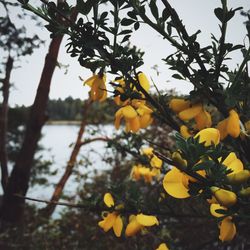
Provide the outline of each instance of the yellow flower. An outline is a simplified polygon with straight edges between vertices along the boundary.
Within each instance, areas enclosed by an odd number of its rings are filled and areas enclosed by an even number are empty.
[[[103,216],[103,220],[98,223],[99,226],[106,232],[113,228],[113,230],[116,236],[120,238],[123,226],[123,222],[121,217],[118,212],[113,211],[115,212],[108,213],[107,212],[105,216]],[[110,193],[106,193],[104,196],[104,202],[106,206],[110,208],[110,207],[114,206],[114,200],[111,194]]]
[[[131,178],[137,181],[141,179],[142,178],[144,178],[145,182],[150,183],[152,182],[152,178],[158,174],[157,172],[150,169],[140,164],[133,166],[131,173]]]
[[[220,140],[220,134],[219,130],[218,130],[214,128],[207,128],[202,130],[193,137],[195,138],[199,137],[199,142],[201,143],[205,142],[204,146],[208,146],[212,145],[212,143],[216,145],[219,144]]]
[[[221,134],[221,141],[229,135],[233,137],[233,138],[237,138],[240,134],[240,121],[238,113],[234,110],[233,109],[229,111],[229,117],[223,120],[218,123],[217,127],[219,130]]]
[[[141,149],[141,153],[144,155],[148,156],[152,156],[153,154],[153,148],[151,147],[147,147],[149,148],[145,148]]]
[[[129,236],[133,236],[137,233],[142,229],[145,227],[149,227],[160,224],[155,216],[145,215],[141,213],[135,216],[136,215],[131,215],[129,218],[129,223],[126,228],[125,233],[125,235],[129,237]]]
[[[209,113],[203,109],[202,110],[198,115],[194,117],[196,123],[196,127],[198,130],[202,130],[202,129],[211,127],[212,123],[211,117],[210,113]]]
[[[224,218],[220,224],[219,226],[220,230],[220,232],[219,239],[223,242],[231,241],[235,236],[236,234],[236,227],[234,223],[232,221],[232,217],[228,216],[229,217]]]
[[[236,173],[232,173],[228,175],[227,176],[227,181],[231,184],[241,184],[247,182],[250,177],[250,171],[248,170],[243,170],[241,171],[240,171]]]
[[[150,163],[150,164],[153,168],[157,168],[160,169],[162,166],[162,160],[160,159],[155,155],[151,158]]]
[[[170,101],[169,106],[175,113],[178,113],[178,117],[182,120],[184,121],[188,121],[192,119],[194,119],[196,123],[196,129],[201,130],[205,128],[211,127],[212,123],[211,116],[204,108],[201,103],[195,104],[191,104],[191,102],[187,100],[175,98]],[[181,127],[180,131],[184,138],[188,138],[189,136],[188,129],[184,128],[186,127]]]
[[[113,228],[113,230],[116,236],[119,237],[121,236],[122,229],[123,227],[123,223],[120,215],[115,212],[111,212],[113,213],[108,213],[106,217],[102,218],[104,219],[97,224],[106,232]]]
[[[186,198],[190,197],[190,194],[188,193],[188,189],[186,186],[187,181],[185,179],[187,178],[180,170],[175,167],[173,167],[165,176],[163,182],[163,186],[166,192],[173,197],[183,199],[181,198]]]
[[[227,181],[231,184],[240,184],[246,182],[250,177],[250,171],[248,170],[244,170],[243,164],[240,159],[239,160],[234,152],[231,152],[222,163],[222,164],[226,166],[228,170],[229,170],[233,171],[227,175]]]
[[[180,133],[182,136],[183,137],[186,139],[192,136],[188,129],[188,127],[184,125],[183,124],[180,128]]]
[[[150,84],[146,76],[143,72],[139,72],[141,73],[138,73],[138,80],[140,84],[146,92],[149,92],[150,86]]]
[[[218,209],[225,210],[226,212],[227,208],[220,205],[221,204],[216,204],[214,203],[210,205],[210,213],[215,217],[219,218],[224,216],[224,214],[220,213],[219,213],[215,210],[220,210]]]
[[[191,105],[190,101],[182,99],[174,98],[169,102],[169,106],[171,110],[172,109],[175,113],[178,113],[184,110],[189,108]]]
[[[201,112],[202,112],[202,105],[200,104],[194,104],[193,106],[180,112],[178,115],[181,120],[186,121],[190,120],[194,118]]]
[[[105,100],[106,100],[107,96],[107,92],[105,83],[106,81],[106,76],[105,74],[99,75],[94,74],[94,75],[87,79],[84,83],[91,87],[90,96],[93,101],[95,101],[97,100],[101,102]]]
[[[220,205],[224,206],[225,207],[230,207],[234,205],[237,201],[237,197],[235,193],[234,192],[223,189],[216,187],[211,187],[210,189],[213,194]]]
[[[169,250],[169,249],[165,243],[161,243],[156,250]]]
[[[124,116],[126,127],[126,132],[132,132],[136,133],[140,128],[145,128],[151,124],[153,120],[151,116],[152,110],[146,106],[143,102],[140,102],[136,101],[138,102],[133,102],[133,105],[127,105],[122,107],[116,112],[115,117],[115,128],[119,130],[121,120]]]
[[[104,202],[108,208],[109,207],[115,206],[114,205],[114,200],[111,194],[110,193],[106,193],[104,196]]]
[[[124,117],[126,125],[126,131],[129,132],[129,131],[136,132],[140,129],[140,124],[137,112],[136,111],[131,105],[126,105],[118,110],[115,115],[115,128],[119,130],[121,118],[122,119]]]

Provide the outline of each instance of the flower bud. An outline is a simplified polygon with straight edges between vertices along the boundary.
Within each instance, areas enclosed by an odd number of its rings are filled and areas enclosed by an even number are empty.
[[[239,191],[239,195],[243,197],[250,197],[250,187],[246,187],[248,188],[244,188]]]
[[[210,189],[213,194],[220,205],[227,207],[233,206],[237,201],[237,197],[235,193],[234,192],[223,189],[216,187],[211,187]]]
[[[170,110],[171,108],[174,112],[178,113],[184,110],[189,108],[190,106],[190,101],[189,101],[182,99],[181,99],[176,98],[172,99],[169,103]]]
[[[247,181],[250,177],[250,171],[248,170],[244,170],[240,171],[236,173],[232,173],[227,175],[227,181],[231,184],[241,184]]]

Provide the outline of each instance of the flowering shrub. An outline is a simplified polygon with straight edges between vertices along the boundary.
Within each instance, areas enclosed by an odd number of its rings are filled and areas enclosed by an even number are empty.
[[[62,11],[49,3],[42,9],[35,9],[26,1],[22,1],[23,7],[36,13],[50,23],[46,26],[54,36],[61,32],[69,34],[69,40],[67,51],[73,57],[77,57],[80,64],[94,73],[84,83],[90,87],[90,97],[95,101],[103,101],[107,98],[106,75],[111,77],[109,84],[113,87],[110,96],[118,106],[114,119],[115,129],[120,129],[121,120],[125,120],[125,131],[129,137],[144,135],[141,131],[148,128],[156,120],[169,126],[173,131],[175,146],[162,153],[159,145],[150,144],[150,148],[143,147],[136,151],[127,149],[138,161],[131,167],[130,182],[144,181],[144,184],[161,190],[158,209],[150,210],[150,205],[134,199],[126,193],[116,192],[117,187],[112,187],[105,191],[103,209],[103,219],[98,225],[106,232],[113,228],[116,237],[128,237],[154,230],[161,222],[157,215],[161,213],[160,202],[168,195],[178,199],[198,198],[207,206],[219,227],[218,238],[223,242],[228,242],[234,239],[237,231],[242,230],[236,226],[249,217],[250,177],[249,166],[250,158],[249,121],[250,117],[249,108],[250,81],[247,65],[249,60],[250,48],[246,45],[227,43],[225,37],[228,23],[239,9],[228,9],[226,0],[221,0],[221,7],[216,8],[214,12],[220,24],[221,36],[216,38],[213,34],[211,44],[203,48],[198,41],[199,30],[190,36],[176,12],[167,0],[162,0],[163,10],[155,0],[145,1],[126,0],[110,1],[77,1],[76,9],[82,16],[68,29],[57,23],[55,16],[62,15],[66,22],[71,9],[66,3]],[[132,32],[140,28],[141,22],[149,26],[177,49],[175,52],[164,59],[169,68],[177,72],[173,77],[191,82],[195,86],[187,97],[174,97],[165,92],[157,97],[151,93],[150,82],[145,74],[139,70],[143,62],[143,53],[135,47],[131,47],[129,41]],[[228,55],[235,50],[241,50],[243,55],[242,62],[234,71],[230,71],[225,63]],[[167,236],[157,249],[167,249],[172,244]],[[107,3],[112,10],[104,11],[102,6]],[[93,17],[91,21],[85,17]],[[250,38],[248,25],[248,37]]]

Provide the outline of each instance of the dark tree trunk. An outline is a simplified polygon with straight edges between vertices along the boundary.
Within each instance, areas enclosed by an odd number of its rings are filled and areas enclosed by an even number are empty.
[[[25,196],[27,191],[30,177],[30,172],[32,165],[34,156],[41,133],[42,126],[43,126],[47,119],[46,114],[46,109],[49,96],[50,86],[52,77],[57,61],[58,53],[62,39],[62,35],[52,39],[49,48],[48,54],[46,55],[45,62],[35,99],[31,111],[25,134],[24,141],[10,177],[8,183],[3,199],[0,216],[3,221],[13,222],[14,223],[19,221],[22,217],[24,205],[24,200],[14,196],[17,194]]]
[[[8,101],[9,97],[10,79],[11,72],[13,68],[13,64],[14,60],[13,59],[9,54],[8,59],[6,65],[5,77],[3,80],[2,92],[3,94],[3,100],[0,113],[0,154],[1,174],[1,182],[4,193],[6,192],[6,190],[8,179],[8,162],[7,147],[6,149],[7,143],[8,119]]]

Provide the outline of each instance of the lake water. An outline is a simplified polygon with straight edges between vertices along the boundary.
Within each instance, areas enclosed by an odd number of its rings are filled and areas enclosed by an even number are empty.
[[[48,182],[52,185],[46,186],[48,187],[35,186],[29,189],[27,196],[29,197],[47,200],[50,199],[54,189],[53,184],[57,183],[65,170],[67,162],[69,159],[73,146],[78,134],[79,126],[75,125],[47,125],[42,129],[43,136],[40,143],[45,148],[42,152],[42,158],[45,160],[51,160],[53,163],[51,167],[52,171],[57,170],[56,175],[48,177]],[[101,141],[98,141],[82,146],[78,156],[78,160],[82,158],[81,156],[87,157],[93,164],[86,167],[78,166],[78,170],[84,172],[88,173],[88,176],[93,176],[95,172],[99,172],[110,168],[109,165],[101,160],[103,154],[110,155],[112,150],[106,148],[106,143]],[[101,127],[93,126],[87,126],[86,131],[83,136],[83,140],[87,138],[91,138],[103,136],[105,135],[110,137],[113,135],[114,129],[113,125],[106,125]],[[64,189],[64,193],[73,197],[79,184],[71,175]],[[43,203],[37,203],[38,207],[43,207]],[[61,208],[58,208],[55,213],[56,217]]]

